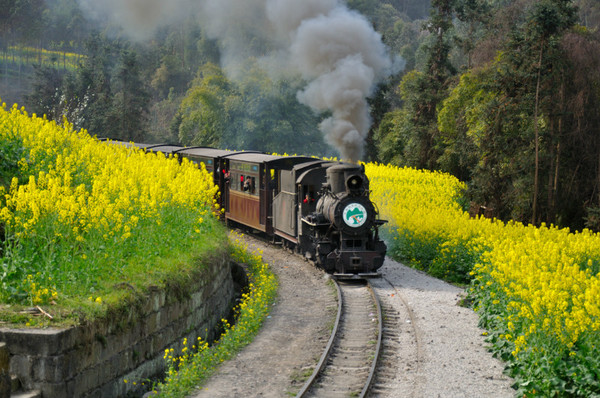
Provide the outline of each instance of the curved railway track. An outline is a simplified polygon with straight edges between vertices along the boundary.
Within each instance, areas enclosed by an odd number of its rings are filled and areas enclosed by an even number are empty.
[[[382,339],[382,314],[379,299],[369,282],[363,280],[355,281],[334,281],[338,294],[338,312],[331,336],[322,356],[312,375],[304,385],[296,397],[345,397],[350,396],[365,397],[371,387],[379,358]]]
[[[369,394],[371,398],[379,397],[383,398],[397,396],[397,390],[401,389],[406,398],[423,396],[421,388],[423,383],[422,368],[424,361],[424,352],[422,338],[418,325],[418,321],[413,311],[411,304],[391,281],[382,276],[373,280],[373,289],[377,291],[381,301],[382,311],[384,315],[383,324],[382,354],[378,364],[376,376]],[[403,356],[399,353],[410,351],[410,356]]]

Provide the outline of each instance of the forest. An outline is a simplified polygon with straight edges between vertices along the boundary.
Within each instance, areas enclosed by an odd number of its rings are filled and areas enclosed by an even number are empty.
[[[281,46],[288,38],[279,28],[292,17],[282,14],[269,28],[265,22],[276,10],[266,14],[260,5],[274,2],[263,0],[192,1],[179,0],[166,5],[151,0],[144,10],[136,10],[134,2],[67,0],[3,0],[0,9],[0,98],[10,106],[14,101],[27,110],[62,124],[65,119],[95,136],[142,142],[161,142],[325,156],[336,156],[451,173],[467,184],[465,206],[486,216],[538,225],[545,223],[563,227],[600,229],[600,4],[593,0],[361,0],[306,2],[343,8],[356,27],[349,35],[362,29],[383,44],[369,45],[391,61],[365,90],[368,115],[348,111],[365,125],[364,148],[346,152],[335,149],[321,131],[324,123],[336,118],[337,111],[307,102],[310,74],[280,62]]]

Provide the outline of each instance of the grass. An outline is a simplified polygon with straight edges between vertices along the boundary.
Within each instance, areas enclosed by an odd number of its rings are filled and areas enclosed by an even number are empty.
[[[188,296],[195,285],[193,281],[203,277],[204,265],[210,262],[215,255],[223,250],[223,243],[227,238],[225,228],[216,220],[211,222],[211,231],[205,234],[204,239],[196,241],[191,245],[169,251],[152,253],[147,256],[140,253],[123,260],[120,273],[113,275],[101,275],[88,287],[76,284],[68,289],[57,283],[53,285],[61,292],[58,298],[45,304],[19,303],[5,303],[0,306],[0,324],[12,327],[30,327],[37,328],[74,326],[111,316],[113,314],[142,304],[149,289],[165,290],[169,296],[182,297]],[[38,311],[27,310],[38,307],[45,311],[51,318]],[[31,288],[31,283],[25,283],[24,289]],[[53,277],[49,277],[51,283]]]

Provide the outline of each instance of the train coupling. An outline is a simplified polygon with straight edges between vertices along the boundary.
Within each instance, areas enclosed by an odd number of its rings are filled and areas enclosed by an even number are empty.
[[[342,280],[349,280],[356,279],[354,280],[363,279],[377,278],[381,277],[381,274],[377,272],[365,272],[361,273],[333,273],[333,275],[332,275],[335,279]]]

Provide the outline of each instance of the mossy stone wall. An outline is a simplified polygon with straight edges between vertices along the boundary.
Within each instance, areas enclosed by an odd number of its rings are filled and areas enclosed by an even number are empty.
[[[107,318],[88,325],[64,329],[49,329],[41,330],[0,328],[0,341],[5,341],[10,357],[10,372],[19,378],[24,389],[41,391],[43,397],[63,398],[84,397],[123,397],[130,393],[142,393],[141,383],[165,372],[164,350],[168,348],[180,349],[184,338],[191,342],[199,336],[210,342],[216,337],[221,319],[228,316],[232,308],[235,294],[233,285],[230,258],[224,249],[202,272],[202,277],[192,281],[187,293],[155,290],[148,293],[141,304],[119,312]]]

